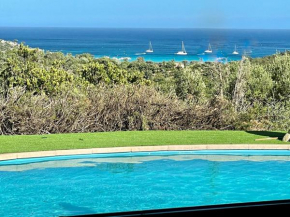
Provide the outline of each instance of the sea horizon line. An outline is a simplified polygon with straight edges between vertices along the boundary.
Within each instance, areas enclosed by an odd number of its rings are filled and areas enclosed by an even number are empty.
[[[55,26],[0,26],[0,28],[11,28],[9,29],[17,28],[22,29],[20,28],[27,29],[115,29],[132,30],[145,29],[152,30],[150,29],[157,30],[175,30],[179,29],[184,30],[267,30],[290,30],[290,28],[230,28],[210,27],[78,27],[80,26],[73,27],[65,26],[61,27]]]

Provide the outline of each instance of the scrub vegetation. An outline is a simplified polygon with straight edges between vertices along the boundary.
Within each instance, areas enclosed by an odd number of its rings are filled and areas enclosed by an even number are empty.
[[[119,131],[176,130],[245,130],[284,131],[290,129],[290,54],[283,53],[264,58],[256,59],[245,57],[240,61],[225,64],[216,62],[189,62],[177,63],[173,61],[160,63],[146,62],[141,58],[133,62],[124,61],[120,62],[107,58],[96,59],[90,54],[73,55],[30,48],[22,44],[10,43],[3,41],[0,44],[0,134],[5,135],[76,133]]]

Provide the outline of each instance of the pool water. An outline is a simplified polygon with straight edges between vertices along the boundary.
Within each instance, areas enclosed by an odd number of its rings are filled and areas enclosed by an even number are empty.
[[[286,199],[290,199],[290,156],[289,151],[262,151],[197,151],[193,152],[172,152],[138,153],[76,156],[57,157],[6,161],[0,162],[0,217],[13,216],[64,216],[154,209],[209,205]]]

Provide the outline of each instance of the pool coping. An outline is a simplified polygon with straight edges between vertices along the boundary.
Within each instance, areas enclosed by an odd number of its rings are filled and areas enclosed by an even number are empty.
[[[59,156],[76,155],[96,154],[117,153],[140,152],[147,152],[170,151],[183,151],[206,150],[290,150],[290,145],[257,144],[234,144],[212,145],[208,144],[206,145],[175,145],[153,146],[146,146],[124,147],[98,148],[82,149],[59,150],[49,151],[28,152],[16,153],[12,153],[0,154],[0,161],[9,160],[30,158],[49,157]]]

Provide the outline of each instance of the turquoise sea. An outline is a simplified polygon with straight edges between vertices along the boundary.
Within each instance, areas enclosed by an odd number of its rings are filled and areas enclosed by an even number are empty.
[[[290,30],[245,30],[223,29],[110,29],[88,28],[2,28],[0,30],[0,39],[9,40],[16,40],[24,43],[32,47],[36,47],[51,51],[57,51],[74,54],[89,53],[97,57],[101,57],[106,56],[119,59],[126,58],[134,60],[142,56],[145,60],[157,62],[173,60],[178,61],[188,60],[189,61],[200,61],[239,60],[242,54],[246,54],[251,57],[262,57],[287,50],[290,50]],[[183,40],[188,56],[179,56],[174,54],[181,50],[181,43]],[[149,41],[152,42],[154,53],[144,53],[149,47]],[[204,52],[208,47],[211,43],[213,54],[205,54]],[[232,55],[236,45],[239,55]]]

